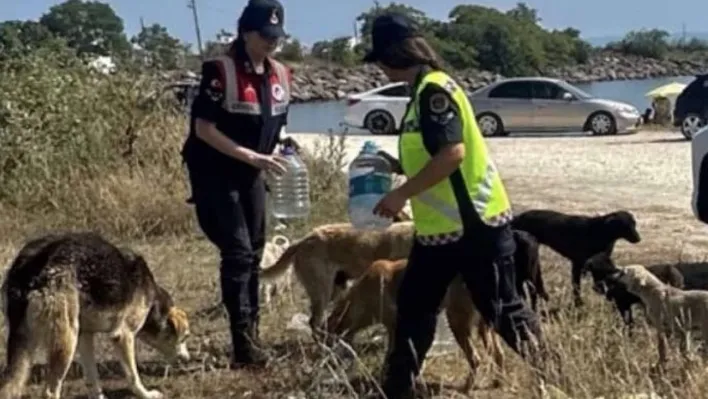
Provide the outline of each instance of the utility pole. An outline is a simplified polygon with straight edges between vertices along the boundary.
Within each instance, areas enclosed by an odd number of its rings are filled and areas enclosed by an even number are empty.
[[[188,8],[192,9],[194,21],[196,34],[197,38],[197,43],[199,51],[200,57],[203,61],[203,51],[199,23],[197,9],[196,4],[196,0],[189,0]]]

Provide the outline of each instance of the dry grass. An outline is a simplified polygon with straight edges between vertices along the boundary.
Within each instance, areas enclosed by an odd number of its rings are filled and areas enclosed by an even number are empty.
[[[186,197],[182,176],[173,172],[154,177],[166,179],[158,187],[174,187],[167,199],[159,197],[166,191],[154,192],[156,184],[140,182],[141,178],[116,171],[113,179],[97,180],[76,193],[93,196],[83,204],[98,214],[80,221],[62,221],[59,211],[45,213],[44,219],[53,227],[86,227],[98,218],[105,220],[99,230],[123,243],[129,243],[145,255],[158,279],[190,313],[194,336],[189,345],[199,358],[185,370],[166,369],[143,344],[140,348],[141,367],[147,384],[160,387],[172,398],[353,398],[376,389],[370,375],[376,375],[381,359],[382,348],[361,338],[356,348],[359,361],[348,369],[328,349],[316,346],[306,334],[285,330],[289,318],[297,312],[306,312],[307,306],[298,283],[263,311],[262,338],[274,347],[273,365],[261,373],[225,371],[228,352],[226,320],[198,315],[219,300],[216,251],[202,238],[192,223],[191,209],[181,200]],[[602,138],[516,138],[492,140],[490,145],[517,208],[547,207],[570,212],[594,213],[623,208],[636,213],[644,240],[638,245],[619,243],[616,254],[618,262],[655,262],[703,259],[703,227],[690,215],[690,171],[689,144],[670,134],[644,133],[636,135]],[[617,397],[622,393],[656,391],[670,398],[706,398],[708,387],[701,361],[686,366],[675,357],[667,375],[653,375],[649,369],[657,357],[653,336],[643,328],[630,340],[622,334],[619,317],[611,306],[584,286],[588,305],[580,313],[570,308],[569,269],[568,263],[544,248],[544,272],[552,299],[551,307],[561,307],[560,319],[543,323],[548,341],[562,353],[565,381],[559,388],[574,398]],[[345,220],[342,176],[338,174],[344,160],[336,161],[338,150],[325,154],[330,162],[311,163],[315,171],[316,208],[313,219],[301,226],[293,226],[289,233],[295,237],[316,224]],[[467,366],[455,346],[427,362],[424,379],[445,397],[455,397],[454,385],[462,383]],[[508,350],[504,386],[496,390],[482,388],[473,392],[475,398],[501,398],[532,397],[528,369]],[[6,205],[2,227],[6,244],[0,248],[0,259],[7,265],[29,231],[40,231],[35,219],[28,231],[27,220],[14,218],[21,212]],[[137,239],[118,223],[143,208],[148,215],[164,214],[163,234],[143,234],[150,237]],[[129,396],[117,367],[109,364],[102,368],[109,397]],[[75,377],[64,387],[67,397],[86,394],[83,382]],[[491,380],[491,367],[484,366],[478,381],[482,387]],[[375,139],[395,153],[392,137]],[[331,141],[316,151],[321,155],[338,143]],[[63,199],[56,209],[76,206]],[[29,392],[32,397],[39,393],[36,383]],[[113,359],[111,352],[106,350],[103,359]]]

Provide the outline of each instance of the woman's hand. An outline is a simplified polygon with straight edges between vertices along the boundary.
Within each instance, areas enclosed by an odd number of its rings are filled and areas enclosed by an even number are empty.
[[[284,157],[277,154],[271,155],[257,154],[257,152],[251,160],[251,165],[257,168],[265,171],[270,174],[276,175],[280,175],[284,174],[287,170],[288,160]]]
[[[402,192],[397,189],[390,192],[380,200],[374,208],[373,213],[379,216],[385,217],[393,219],[399,214],[405,205],[407,198]]]

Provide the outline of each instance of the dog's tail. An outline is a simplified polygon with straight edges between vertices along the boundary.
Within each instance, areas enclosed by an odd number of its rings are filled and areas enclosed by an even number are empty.
[[[288,238],[282,235],[274,235],[271,241],[274,245],[284,248],[286,248],[290,246],[290,242]]]
[[[12,281],[6,281],[3,287],[3,295],[8,331],[6,367],[0,381],[0,399],[14,399],[22,396],[22,392],[30,376],[35,352],[39,349],[46,349],[49,369],[50,373],[62,374],[72,360],[78,334],[79,296],[73,277],[68,274],[53,275],[49,286],[33,292],[22,288],[19,294],[12,286]],[[47,262],[55,245],[48,245],[34,256],[21,259],[22,267],[40,267],[41,263]],[[10,294],[8,288],[14,292]]]
[[[287,248],[276,262],[276,263],[267,268],[261,269],[259,277],[262,281],[266,282],[278,279],[280,277],[285,274],[293,262],[294,258],[301,249],[304,246],[308,245],[316,239],[315,235],[309,235],[301,240],[287,247]]]

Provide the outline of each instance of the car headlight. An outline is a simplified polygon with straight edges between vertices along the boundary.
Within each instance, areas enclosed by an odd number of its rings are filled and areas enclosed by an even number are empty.
[[[620,113],[634,115],[638,115],[639,113],[639,111],[634,107],[620,106],[622,107],[618,107],[618,112]]]

